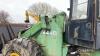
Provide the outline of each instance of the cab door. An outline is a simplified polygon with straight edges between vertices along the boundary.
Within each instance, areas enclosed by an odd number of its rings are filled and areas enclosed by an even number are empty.
[[[94,39],[92,37],[92,20],[91,22],[92,18],[90,18],[90,17],[92,13],[92,9],[91,4],[92,0],[71,0],[71,2],[70,6],[71,4],[70,9],[69,23],[68,30],[68,39],[67,40],[69,44],[70,44],[86,47],[93,48],[94,43]]]

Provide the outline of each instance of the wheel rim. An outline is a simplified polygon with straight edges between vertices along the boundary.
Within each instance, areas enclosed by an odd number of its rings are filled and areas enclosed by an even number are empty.
[[[20,56],[20,54],[16,52],[12,52],[11,54],[10,52],[10,56]]]

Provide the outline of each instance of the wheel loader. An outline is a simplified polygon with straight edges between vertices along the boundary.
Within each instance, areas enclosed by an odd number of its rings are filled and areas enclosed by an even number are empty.
[[[70,8],[68,8],[69,12],[69,18],[67,22],[66,17],[66,13],[64,12],[60,12],[56,14],[51,17],[50,17],[46,15],[45,16],[41,15],[36,16],[35,14],[35,19],[37,22],[38,23],[34,24],[27,29],[20,31],[18,35],[18,38],[11,41],[6,44],[5,45],[2,51],[3,55],[4,56],[100,56],[100,40],[99,42],[100,36],[100,29],[99,31],[100,25],[100,18],[99,16],[100,12],[99,10],[100,0],[70,0]],[[26,12],[26,21],[24,22],[29,22],[29,14],[27,10]]]

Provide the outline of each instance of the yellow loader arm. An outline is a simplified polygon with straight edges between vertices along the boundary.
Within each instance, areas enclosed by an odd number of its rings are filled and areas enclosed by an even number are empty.
[[[36,23],[38,23],[40,19],[38,18],[40,18],[39,15],[34,15],[34,13],[27,11],[24,13],[26,14],[26,18],[25,22],[28,23],[29,23],[29,16],[30,16],[34,19],[36,19],[34,20],[38,22]]]

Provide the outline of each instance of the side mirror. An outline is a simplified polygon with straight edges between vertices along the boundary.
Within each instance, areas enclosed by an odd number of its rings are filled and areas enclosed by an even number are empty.
[[[70,11],[70,8],[67,8],[68,11]]]

